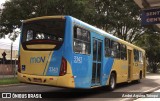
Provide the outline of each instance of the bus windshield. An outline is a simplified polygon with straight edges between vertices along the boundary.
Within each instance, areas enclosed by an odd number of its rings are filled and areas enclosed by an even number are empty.
[[[26,49],[30,49],[26,47],[28,46],[26,45],[35,45],[39,44],[40,46],[41,44],[45,45],[43,44],[47,45],[45,44],[55,45],[54,49],[59,49],[62,44],[64,39],[65,27],[65,20],[63,19],[40,19],[42,20],[38,20],[26,22],[23,25],[22,36],[22,40],[21,40],[23,48]]]

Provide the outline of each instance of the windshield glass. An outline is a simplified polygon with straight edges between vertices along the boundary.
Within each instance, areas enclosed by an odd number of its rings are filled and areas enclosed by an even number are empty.
[[[22,37],[22,43],[25,49],[26,45],[41,44],[52,44],[58,46],[56,47],[60,47],[62,44],[64,39],[65,27],[65,20],[63,19],[42,19],[40,20],[30,21],[23,24]]]

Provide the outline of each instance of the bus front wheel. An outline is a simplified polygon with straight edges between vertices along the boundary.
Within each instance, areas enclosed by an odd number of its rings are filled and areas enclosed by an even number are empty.
[[[115,73],[111,73],[109,83],[109,88],[110,90],[114,90],[116,85],[116,77]]]

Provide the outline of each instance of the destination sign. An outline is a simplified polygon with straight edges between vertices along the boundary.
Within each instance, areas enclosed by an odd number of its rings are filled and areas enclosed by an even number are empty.
[[[142,23],[141,21],[142,25],[147,25],[156,24],[160,23],[160,8],[155,8],[153,9],[147,9],[142,11],[142,15],[141,17]]]

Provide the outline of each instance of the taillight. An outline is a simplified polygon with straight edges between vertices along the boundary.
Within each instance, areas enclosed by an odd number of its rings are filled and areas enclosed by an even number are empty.
[[[62,76],[66,74],[67,72],[67,62],[65,58],[63,56],[62,58],[60,70],[59,76]]]
[[[18,58],[18,72],[21,72],[21,68],[20,59],[20,55]]]

